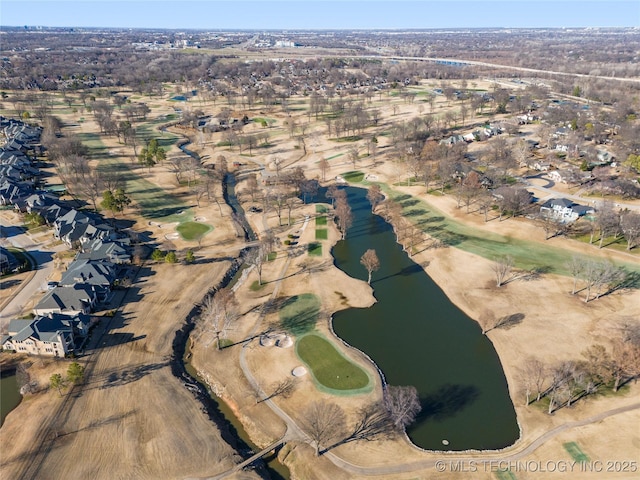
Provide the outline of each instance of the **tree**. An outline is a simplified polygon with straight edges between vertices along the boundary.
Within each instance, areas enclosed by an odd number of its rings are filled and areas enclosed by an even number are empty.
[[[313,443],[316,457],[320,452],[320,447],[338,439],[344,435],[346,419],[346,416],[342,408],[333,402],[319,401],[314,401],[304,409],[301,423],[305,431]]]
[[[296,378],[288,377],[280,381],[276,382],[271,385],[271,391],[273,392],[256,403],[260,403],[275,397],[280,396],[284,398],[288,398],[292,395],[298,384]]]
[[[493,263],[492,268],[495,275],[496,281],[496,286],[500,287],[508,282],[514,265],[513,257],[508,255],[499,258]]]
[[[372,212],[375,212],[376,207],[385,199],[384,194],[382,193],[380,185],[374,183],[369,189],[366,196],[370,203],[372,208]]]
[[[127,196],[122,188],[117,188],[114,193],[112,190],[106,190],[103,194],[103,199],[101,203],[101,207],[111,211],[114,216],[116,212],[122,212],[126,206],[128,206],[131,202],[130,198]]]
[[[600,233],[599,248],[602,248],[604,239],[607,236],[613,234],[617,235],[620,224],[620,218],[613,206],[612,202],[608,201],[604,201],[598,209],[596,216],[596,220]]]
[[[185,257],[185,261],[188,265],[189,264],[195,263],[196,259],[195,258],[194,252],[192,250],[188,250],[186,253]]]
[[[216,341],[217,349],[221,351],[221,337],[232,324],[237,317],[237,302],[234,292],[227,287],[216,290],[213,294],[206,297],[202,305],[203,330],[211,330],[214,334]]]
[[[371,282],[372,272],[377,271],[380,267],[380,262],[374,249],[369,249],[361,256],[360,262],[366,269],[368,273],[368,278],[367,282],[370,286]]]
[[[326,175],[330,167],[329,163],[327,159],[323,157],[320,161],[319,165],[321,172],[322,181],[326,181]]]
[[[571,294],[575,295],[577,287],[578,280],[581,276],[585,266],[585,261],[577,256],[573,256],[571,260],[566,263],[566,267],[569,271],[572,276],[573,280],[573,286]]]
[[[529,357],[524,361],[524,365],[519,370],[519,376],[524,386],[526,399],[525,405],[529,405],[531,402],[531,395],[535,393],[536,401],[539,401],[544,390],[544,384],[547,378],[547,370],[544,364],[539,360],[533,357]]]
[[[72,362],[69,366],[67,370],[67,380],[74,384],[78,384],[82,382],[84,378],[85,367],[76,362]]]
[[[166,253],[161,250],[157,249],[156,249],[152,252],[151,256],[152,260],[157,261],[155,262],[163,261],[165,258]]]
[[[625,210],[622,214],[620,220],[620,224],[623,234],[627,241],[627,250],[631,250],[635,246],[636,246],[640,237],[640,213]]]
[[[62,396],[61,389],[65,386],[65,382],[61,374],[57,373],[50,376],[50,386],[53,388],[57,389],[60,396]]]
[[[347,229],[352,225],[353,217],[351,209],[345,195],[338,197],[336,204],[335,211],[338,227],[341,233],[342,241],[346,238]]]
[[[173,251],[169,251],[166,255],[164,259],[166,263],[173,263],[171,264],[177,263],[177,257],[175,252]]]
[[[416,417],[421,409],[418,393],[416,388],[412,386],[388,386],[385,390],[383,400],[386,408],[389,413],[391,421],[395,428],[399,432],[404,432],[407,426],[414,422]]]

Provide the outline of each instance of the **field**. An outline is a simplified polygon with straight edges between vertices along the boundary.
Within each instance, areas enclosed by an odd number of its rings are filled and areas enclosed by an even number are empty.
[[[269,143],[248,155],[218,132],[201,138],[199,132],[172,127],[163,135],[155,129],[166,122],[171,93],[161,97],[134,96],[153,105],[149,119],[136,125],[140,141],[154,135],[176,155],[182,155],[174,146],[178,138],[190,137],[192,149],[208,162],[222,154],[240,177],[237,189],[243,207],[251,206],[242,170],[275,173],[274,157],[279,156],[285,168],[301,166],[308,178],[320,178],[320,158],[329,160],[327,180],[338,176],[365,187],[373,174],[389,195],[402,203],[405,217],[445,245],[441,248],[416,248],[414,258],[458,306],[476,320],[488,313],[499,316],[521,313],[526,320],[514,328],[489,332],[504,369],[523,433],[520,442],[502,452],[469,453],[470,458],[518,458],[538,460],[569,457],[564,445],[574,441],[593,458],[633,457],[640,441],[633,427],[639,421],[636,409],[597,421],[597,415],[638,403],[637,386],[632,384],[615,396],[592,398],[549,416],[540,409],[522,407],[520,373],[523,359],[533,355],[548,363],[579,359],[581,350],[594,343],[609,345],[616,322],[638,317],[637,290],[618,291],[588,304],[572,294],[566,264],[571,255],[608,260],[639,273],[638,253],[604,249],[560,237],[545,242],[543,232],[525,219],[489,220],[458,208],[452,195],[427,194],[423,186],[398,184],[398,167],[393,159],[391,135],[384,135],[394,122],[407,121],[419,113],[420,102],[407,103],[397,95],[374,97],[369,108],[381,109],[378,158],[359,158],[356,171],[347,157],[350,146],[362,141],[352,134],[336,142],[326,134],[324,120],[307,116],[308,98],[294,98],[289,112],[255,106],[249,111],[255,120],[244,127],[247,134],[269,132]],[[170,372],[169,360],[173,336],[194,304],[213,286],[242,244],[233,230],[229,208],[206,199],[198,206],[191,185],[179,182],[167,164],[144,169],[132,160],[132,148],[100,134],[88,111],[81,123],[68,108],[58,110],[61,115],[90,149],[92,165],[103,171],[122,174],[133,203],[120,217],[134,221],[134,229],[162,249],[183,252],[204,234],[195,265],[147,265],[103,337],[105,342],[88,359],[88,383],[58,400],[56,392],[44,392],[25,402],[9,416],[1,434],[18,439],[2,451],[2,476],[36,478],[43,472],[56,478],[114,477],[159,478],[209,477],[230,468],[238,459],[194,398]],[[330,326],[331,313],[349,307],[365,308],[376,301],[367,283],[351,279],[334,267],[329,249],[341,237],[327,217],[330,206],[298,204],[292,208],[292,225],[284,225],[272,207],[250,217],[251,226],[261,235],[269,228],[281,241],[264,265],[263,285],[258,285],[255,268],[238,284],[238,319],[225,335],[227,341],[220,352],[198,333],[192,337],[193,363],[214,392],[224,399],[258,445],[269,445],[287,432],[287,422],[264,399],[303,362],[314,374],[298,378],[292,396],[274,396],[272,403],[296,420],[304,406],[315,400],[339,403],[353,423],[355,412],[367,402],[382,397],[382,379],[367,357],[334,339]],[[383,479],[458,478],[455,472],[435,472],[434,464],[443,454],[418,451],[404,438],[344,444],[319,459],[304,441],[296,437],[280,453],[298,478],[335,480],[374,477]],[[492,261],[511,254],[518,268],[540,273],[529,281],[514,281],[498,290],[493,277]],[[285,129],[290,116],[306,126],[319,140],[305,153]],[[298,337],[296,348],[259,345],[261,335],[286,333]],[[441,116],[452,107],[439,96],[433,110]],[[516,473],[481,472],[469,478],[491,479]],[[222,107],[205,100],[197,104],[213,115]],[[528,444],[560,428],[536,449],[525,450]],[[441,84],[425,79],[416,90],[419,94]],[[244,373],[241,355],[257,383],[252,384]],[[296,236],[297,246],[281,246],[288,235]],[[492,82],[480,81],[476,88],[490,90]],[[302,231],[306,216],[315,221]],[[244,472],[236,478],[255,477],[256,473]],[[468,119],[472,129],[483,118]],[[594,417],[582,427],[573,424]],[[262,118],[272,125],[263,128]],[[30,466],[25,458],[37,459]]]

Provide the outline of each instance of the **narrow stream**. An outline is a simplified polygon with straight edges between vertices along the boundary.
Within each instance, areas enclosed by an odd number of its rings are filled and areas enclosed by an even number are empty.
[[[183,330],[178,332],[174,341],[174,374],[192,388],[208,410],[213,421],[220,427],[222,434],[237,451],[246,458],[252,453],[262,450],[254,444],[238,419],[226,403],[212,392],[189,361],[191,354],[188,344],[189,336],[195,317],[198,313],[196,306],[190,313]],[[257,238],[246,219],[245,214],[235,194],[236,179],[233,173],[226,173],[223,182],[223,196],[225,201],[232,209],[234,218],[241,226],[246,241],[251,241]],[[256,463],[259,467],[260,473],[266,473],[271,480],[287,480],[291,477],[288,468],[278,460],[277,453],[266,457]],[[240,258],[234,263],[217,287],[223,287],[233,284],[242,272],[243,266],[242,256],[247,254],[243,251]],[[186,142],[179,146],[184,153],[198,159],[198,155],[185,147],[190,143]]]

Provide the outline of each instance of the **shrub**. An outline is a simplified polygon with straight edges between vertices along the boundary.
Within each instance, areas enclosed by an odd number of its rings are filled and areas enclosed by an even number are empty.
[[[153,251],[151,257],[154,261],[160,261],[164,260],[166,253],[161,250],[157,249]]]

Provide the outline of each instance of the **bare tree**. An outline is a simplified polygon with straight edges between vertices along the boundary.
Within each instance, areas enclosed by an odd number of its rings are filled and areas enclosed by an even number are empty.
[[[376,253],[375,249],[369,249],[361,256],[360,262],[366,269],[368,273],[368,278],[367,282],[370,286],[371,282],[372,272],[377,271],[380,267],[380,262]]]
[[[336,204],[335,211],[338,227],[341,233],[341,238],[344,240],[346,237],[347,229],[351,226],[353,221],[353,217],[351,209],[345,195],[338,198]]]
[[[322,181],[326,181],[326,175],[330,167],[329,163],[327,159],[323,157],[320,161],[319,164],[319,169],[320,167]]]
[[[316,456],[319,455],[321,446],[326,446],[331,442],[336,441],[344,435],[346,420],[346,416],[342,408],[333,402],[319,401],[314,401],[304,409],[301,425],[313,443]]]
[[[393,422],[388,411],[382,402],[372,402],[360,408],[357,413],[357,420],[351,432],[343,441],[344,442],[363,440],[369,441],[381,438],[391,438],[396,432]]]
[[[492,269],[495,275],[496,281],[496,286],[500,287],[507,283],[510,279],[512,270],[514,265],[514,258],[508,255],[498,258],[492,265]]]
[[[620,220],[620,224],[623,234],[627,241],[627,250],[630,250],[637,245],[640,238],[640,213],[638,213],[626,210],[622,214]]]
[[[566,263],[566,267],[569,271],[573,278],[573,286],[571,294],[575,295],[577,287],[577,283],[580,278],[585,267],[585,261],[577,256],[573,256],[571,260]]]
[[[388,386],[385,390],[383,400],[386,408],[389,413],[392,423],[398,432],[404,432],[407,426],[413,423],[421,409],[418,393],[416,388],[412,386]]]
[[[221,350],[221,335],[224,335],[237,317],[237,301],[233,292],[230,288],[226,287],[216,291],[213,295],[208,295],[203,302],[201,317],[203,321],[203,331],[211,331],[215,337],[218,350]]]
[[[525,405],[529,405],[531,402],[531,395],[535,393],[536,399],[535,401],[539,401],[542,395],[547,377],[547,370],[544,364],[539,360],[533,357],[528,357],[524,362],[523,366],[519,368],[519,376],[525,390],[526,401]]]
[[[369,189],[366,196],[370,203],[371,203],[372,211],[374,213],[376,208],[385,198],[382,192],[381,187],[377,184],[373,184]]]
[[[297,379],[293,377],[288,377],[280,381],[276,382],[271,385],[271,394],[270,394],[256,403],[260,403],[275,397],[280,396],[284,398],[288,398],[292,395],[298,384]]]

